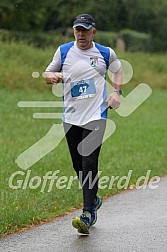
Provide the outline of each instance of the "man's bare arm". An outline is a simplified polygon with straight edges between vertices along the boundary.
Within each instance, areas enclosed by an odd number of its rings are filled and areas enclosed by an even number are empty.
[[[108,102],[108,107],[115,109],[119,108],[120,104],[120,94],[117,93],[119,92],[115,92],[115,91],[120,90],[121,90],[123,78],[122,68],[120,68],[117,72],[112,74],[112,85],[114,89],[115,90],[112,94],[110,94],[106,101]]]

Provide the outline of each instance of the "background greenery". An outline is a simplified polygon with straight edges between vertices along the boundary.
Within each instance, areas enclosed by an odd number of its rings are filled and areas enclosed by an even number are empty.
[[[98,30],[114,32],[118,33],[122,30],[130,30],[144,33],[150,37],[150,44],[147,48],[147,50],[154,51],[166,51],[167,47],[167,34],[166,30],[167,24],[167,0],[116,0],[112,1],[102,0],[85,0],[84,3],[79,0],[50,0],[46,1],[32,0],[2,0],[0,3],[0,28],[12,31],[21,31],[22,33],[21,37],[28,37],[27,32],[39,32],[48,32],[57,30],[65,36],[69,36],[67,28],[72,27],[73,20],[75,16],[81,13],[90,13],[96,18]],[[44,34],[40,40],[44,41]],[[137,43],[133,39],[132,43]],[[132,37],[136,36],[133,32]],[[126,48],[130,49],[128,44]],[[129,31],[127,36],[130,36]],[[16,32],[14,35],[17,37]],[[40,45],[43,45],[42,41]]]

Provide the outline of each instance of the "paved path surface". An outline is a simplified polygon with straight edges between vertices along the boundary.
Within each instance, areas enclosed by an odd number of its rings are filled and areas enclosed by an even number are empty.
[[[71,219],[80,213],[82,211],[77,211],[50,223],[39,226],[20,234],[8,236],[0,241],[0,251],[5,252],[58,252],[86,252],[94,252],[92,251],[100,252],[104,251],[111,252],[129,252],[134,251],[155,252],[167,252],[167,177],[162,177],[158,189],[153,190],[149,189],[143,190],[129,190],[114,196],[105,201],[98,212],[98,220],[95,226],[91,227],[89,236],[80,236],[77,232],[71,225]]]

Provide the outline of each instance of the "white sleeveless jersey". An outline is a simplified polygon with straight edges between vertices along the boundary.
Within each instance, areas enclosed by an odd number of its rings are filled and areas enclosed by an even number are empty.
[[[62,71],[63,75],[63,96],[64,104],[63,121],[75,125],[84,125],[91,121],[107,118],[107,105],[106,98],[107,100],[106,79],[106,72],[110,64],[113,62],[112,67],[112,72],[117,72],[121,66],[120,62],[117,58],[115,53],[112,49],[93,42],[93,47],[87,50],[82,50],[77,47],[76,42],[69,42],[69,43],[61,45],[57,50],[50,64],[45,71],[58,72]]]

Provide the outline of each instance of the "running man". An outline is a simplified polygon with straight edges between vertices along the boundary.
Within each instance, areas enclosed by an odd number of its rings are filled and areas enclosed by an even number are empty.
[[[96,26],[95,19],[89,14],[80,14],[74,20],[73,25],[75,41],[70,42],[59,46],[54,56],[52,61],[46,69],[45,76],[47,84],[56,84],[63,80],[63,96],[64,104],[63,123],[67,141],[73,165],[83,190],[83,213],[78,217],[72,220],[73,227],[77,229],[79,233],[89,234],[89,227],[95,224],[97,220],[97,211],[102,204],[102,198],[97,195],[98,187],[98,160],[106,124],[107,114],[108,107],[115,109],[119,107],[120,103],[122,76],[121,63],[117,58],[115,53],[111,48],[92,42],[96,32]],[[106,74],[108,68],[113,73],[113,93],[107,97],[106,82]],[[94,181],[95,183],[89,183]]]

